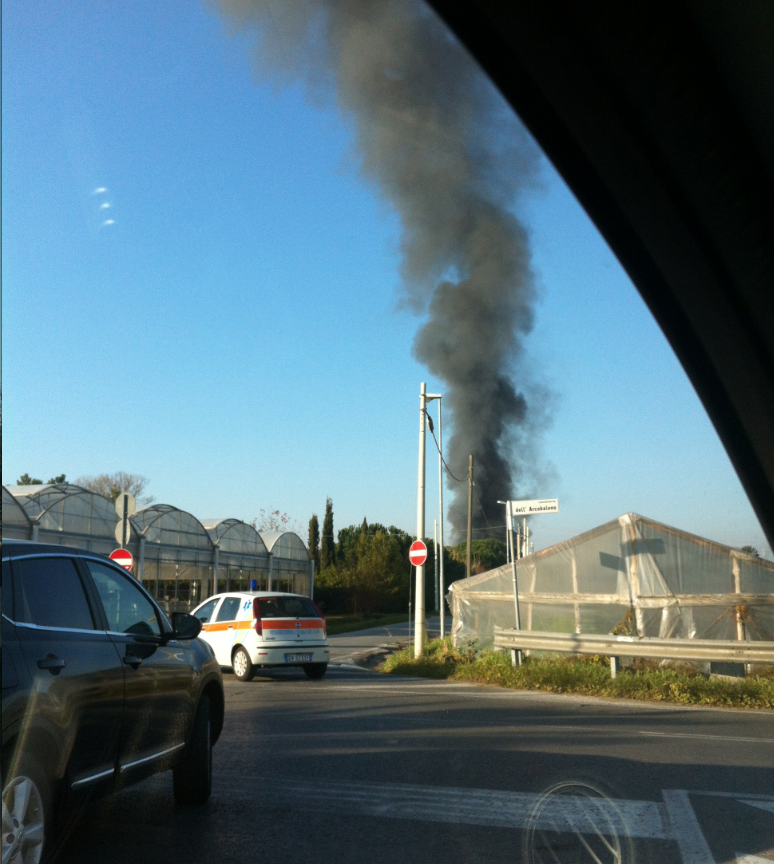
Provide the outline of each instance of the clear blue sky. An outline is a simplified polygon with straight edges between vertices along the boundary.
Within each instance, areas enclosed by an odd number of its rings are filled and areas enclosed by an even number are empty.
[[[300,90],[259,87],[251,69],[250,38],[233,36],[215,6],[181,2],[77,3],[6,0],[3,11],[3,483],[12,483],[25,471],[43,478],[125,470],[147,475],[155,498],[205,517],[255,517],[262,508],[279,507],[303,525],[332,496],[337,528],[364,518],[414,530],[419,381],[443,390],[411,356],[412,339],[422,320],[399,308],[398,219],[355,174],[349,132],[335,112],[308,106]],[[532,238],[533,263],[542,287],[536,327],[527,345],[553,394],[551,426],[541,442],[547,482],[539,497],[560,497],[561,513],[532,522],[537,549],[631,510],[731,545],[754,544],[772,555],[729,461],[685,375],[628,278],[548,162],[543,164],[542,185],[520,207]],[[429,533],[436,509],[437,464],[429,453]]]

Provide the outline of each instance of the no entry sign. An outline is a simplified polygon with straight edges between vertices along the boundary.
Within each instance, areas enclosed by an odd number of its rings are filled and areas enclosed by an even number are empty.
[[[116,549],[109,555],[110,559],[128,571],[131,571],[133,564],[133,557],[129,551],[124,549]]]
[[[421,566],[426,562],[427,556],[427,548],[424,542],[418,539],[417,541],[413,542],[409,551],[409,556],[411,563],[415,566]]]

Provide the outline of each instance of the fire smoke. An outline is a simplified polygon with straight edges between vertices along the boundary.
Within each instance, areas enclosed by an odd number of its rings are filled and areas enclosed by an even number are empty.
[[[449,466],[458,477],[466,474],[469,453],[474,454],[476,487],[490,524],[502,524],[502,508],[495,503],[525,490],[531,474],[525,459],[514,462],[514,453],[529,454],[543,414],[531,396],[521,346],[532,327],[535,295],[526,231],[512,211],[520,191],[535,185],[539,155],[527,134],[472,59],[428,8],[413,0],[220,0],[231,20],[255,29],[259,40],[256,53],[257,74],[283,84],[301,79],[312,99],[324,101],[332,91],[341,114],[354,130],[361,172],[395,208],[401,221],[401,272],[407,302],[419,314],[429,315],[415,338],[414,356],[446,384],[444,401],[451,414],[452,433],[446,447]],[[457,485],[448,516],[459,538],[467,521],[467,484]],[[475,501],[474,524],[483,528],[485,521]]]

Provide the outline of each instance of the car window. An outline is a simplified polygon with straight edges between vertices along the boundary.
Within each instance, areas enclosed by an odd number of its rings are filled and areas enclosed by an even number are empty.
[[[240,604],[240,597],[227,597],[223,602],[221,607],[218,612],[216,620],[219,621],[228,621],[235,620],[237,616]]]
[[[299,617],[320,617],[316,609],[308,599],[301,597],[279,597],[261,599],[259,602],[262,618]]]
[[[106,614],[108,621],[108,629],[113,632],[141,635],[160,635],[160,625],[155,608],[131,580],[109,567],[90,560],[88,565]]]
[[[41,557],[24,559],[14,563],[14,569],[18,569],[19,598],[16,607],[17,620],[39,626],[86,630],[94,630],[95,626],[83,584],[72,560],[68,558]]]
[[[194,616],[204,623],[209,622],[220,599],[219,597],[218,599],[210,600],[194,613]]]

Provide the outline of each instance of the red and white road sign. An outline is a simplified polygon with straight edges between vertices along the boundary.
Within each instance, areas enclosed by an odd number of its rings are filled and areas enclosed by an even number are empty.
[[[129,551],[124,549],[117,549],[110,554],[109,558],[128,571],[131,571],[133,564],[133,557]]]
[[[417,540],[412,543],[409,552],[409,556],[411,563],[415,566],[421,566],[427,561],[427,546],[423,541]]]

